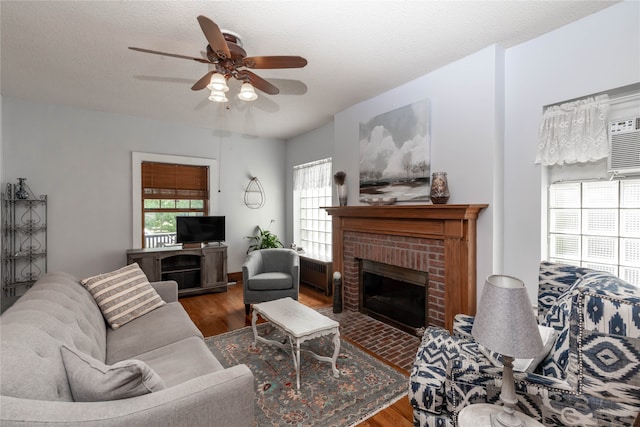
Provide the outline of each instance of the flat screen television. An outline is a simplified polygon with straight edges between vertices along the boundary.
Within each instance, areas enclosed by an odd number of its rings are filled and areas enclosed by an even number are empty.
[[[225,241],[225,216],[176,216],[176,243],[190,244],[195,243],[218,242]]]

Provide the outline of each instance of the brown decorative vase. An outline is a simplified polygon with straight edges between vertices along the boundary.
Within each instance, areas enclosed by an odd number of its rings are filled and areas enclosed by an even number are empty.
[[[447,172],[434,172],[432,175],[431,184],[431,188],[430,197],[433,204],[446,204],[450,196],[447,179]]]

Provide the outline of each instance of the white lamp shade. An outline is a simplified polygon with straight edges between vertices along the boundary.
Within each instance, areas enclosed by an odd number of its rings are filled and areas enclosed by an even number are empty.
[[[228,102],[228,100],[224,92],[212,90],[210,95],[208,98],[210,101],[224,103],[224,102]]]
[[[227,84],[226,79],[222,74],[218,73],[214,73],[211,77],[210,84],[206,87],[212,91],[226,92],[230,89]]]
[[[539,355],[543,350],[543,345],[535,317],[523,282],[516,278],[504,275],[491,275],[486,279],[472,330],[472,335],[477,342],[490,350],[515,358],[533,358]]]
[[[238,98],[244,101],[252,101],[256,99],[257,99],[257,95],[253,86],[249,83],[243,83],[241,87],[241,89],[238,95]]]

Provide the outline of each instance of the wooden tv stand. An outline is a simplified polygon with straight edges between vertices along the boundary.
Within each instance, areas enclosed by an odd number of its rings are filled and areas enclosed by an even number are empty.
[[[212,244],[199,247],[183,248],[179,246],[158,248],[134,249],[127,250],[127,264],[137,263],[147,276],[149,281],[174,280],[178,283],[178,292],[180,296],[212,292],[227,292],[227,246],[222,244]]]

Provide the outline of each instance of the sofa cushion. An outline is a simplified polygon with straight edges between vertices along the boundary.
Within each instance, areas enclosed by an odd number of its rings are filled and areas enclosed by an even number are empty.
[[[290,274],[281,272],[268,272],[264,273],[258,274],[250,278],[247,285],[249,290],[278,290],[293,289],[293,279]]]
[[[163,380],[150,368],[143,362],[136,360],[130,360],[119,362],[110,367],[90,356],[72,349],[66,346],[61,346],[61,353],[70,387],[75,401],[88,402],[116,400],[137,396],[164,389],[165,387]]]
[[[555,329],[557,333],[555,342],[550,352],[540,365],[540,370],[543,375],[552,377],[563,380],[566,376],[566,369],[568,364],[570,345],[569,341],[570,325],[571,299],[569,294],[562,299],[559,299],[555,305],[554,304],[546,314],[544,325]]]
[[[143,271],[134,263],[117,270],[84,279],[81,282],[89,291],[95,299],[108,323],[115,329],[165,304],[158,294],[148,281]]]
[[[110,364],[127,359],[135,358],[139,355],[190,337],[197,337],[202,338],[202,334],[191,320],[187,313],[179,302],[169,303],[130,322],[117,329],[107,329],[107,348],[106,363]]]
[[[191,337],[136,356],[136,359],[144,362],[162,377],[167,387],[171,387],[213,372],[223,370],[224,368],[208,348],[204,341],[200,338],[195,337]]]

